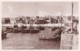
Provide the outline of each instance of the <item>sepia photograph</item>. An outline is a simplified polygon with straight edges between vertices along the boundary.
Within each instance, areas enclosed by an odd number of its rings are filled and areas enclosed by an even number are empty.
[[[9,49],[15,50],[19,50],[24,49],[22,50],[29,49],[42,49],[63,50],[63,49],[65,50],[69,50],[78,49],[79,41],[79,37],[78,39],[79,33],[79,28],[78,30],[79,23],[78,8],[78,2],[2,2],[2,16],[1,20],[2,28],[1,33],[2,49],[6,49],[11,50]]]

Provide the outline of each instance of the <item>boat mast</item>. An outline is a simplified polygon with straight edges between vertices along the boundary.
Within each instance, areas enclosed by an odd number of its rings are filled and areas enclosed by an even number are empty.
[[[71,20],[71,24],[72,22],[71,27],[71,34],[73,31],[73,6],[74,6],[72,1],[72,9]]]
[[[61,28],[62,26],[62,9],[61,11]]]

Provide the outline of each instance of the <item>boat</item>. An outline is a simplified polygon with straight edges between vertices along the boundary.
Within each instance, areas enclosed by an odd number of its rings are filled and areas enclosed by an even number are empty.
[[[30,33],[30,29],[27,29],[27,26],[22,26],[22,31],[20,32],[25,33]]]
[[[45,36],[45,35],[39,38],[41,40],[60,40],[61,34],[63,30],[62,31],[59,27],[58,29],[54,30],[54,35],[52,36],[53,35],[49,36]],[[47,34],[46,33],[46,35],[47,35]]]
[[[30,33],[39,33],[40,30],[38,29],[32,29],[31,28]]]
[[[13,30],[14,33],[20,33],[22,30],[17,26],[19,25],[14,25]]]
[[[36,27],[41,30],[45,30],[45,27],[40,26]]]
[[[45,36],[41,37],[40,36],[39,40],[60,40],[60,36],[48,37],[43,37]]]
[[[55,27],[51,29],[53,30],[51,31],[56,31],[54,30],[59,29],[59,27]]]
[[[11,33],[13,30],[13,28],[11,27],[6,27],[6,31],[9,33]]]

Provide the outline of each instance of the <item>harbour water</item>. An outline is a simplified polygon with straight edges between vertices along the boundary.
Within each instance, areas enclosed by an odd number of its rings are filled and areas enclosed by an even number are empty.
[[[2,49],[60,49],[60,40],[39,40],[39,37],[43,36],[44,32],[45,33],[47,37],[49,33],[50,35],[51,33],[51,30],[50,32],[49,28],[48,28],[44,30],[39,32],[39,33],[34,34],[28,33],[9,33],[7,34],[7,38],[2,40]],[[54,32],[52,32],[52,34],[54,34]]]

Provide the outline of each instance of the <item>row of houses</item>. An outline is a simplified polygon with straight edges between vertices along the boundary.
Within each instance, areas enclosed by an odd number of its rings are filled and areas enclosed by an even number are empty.
[[[32,17],[26,16],[28,17],[22,16],[20,17],[15,17],[11,18],[13,17],[2,18],[2,24],[11,23],[16,24],[17,23],[30,24],[30,23],[33,24],[31,23],[36,24],[40,24],[53,23],[67,23],[71,22],[71,16],[67,17],[56,16],[56,17],[51,16],[43,17],[35,16],[37,17]],[[78,22],[78,18],[76,17],[74,17],[74,22]]]

